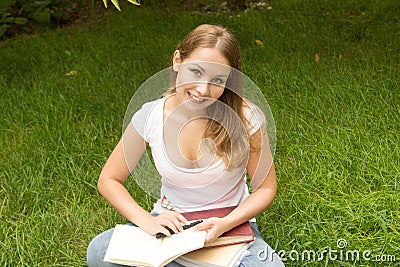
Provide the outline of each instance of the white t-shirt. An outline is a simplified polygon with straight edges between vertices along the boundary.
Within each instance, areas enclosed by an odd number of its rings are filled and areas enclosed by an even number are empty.
[[[166,153],[163,135],[163,114],[164,104],[168,96],[145,104],[134,114],[131,120],[134,128],[139,134],[149,144],[154,162],[157,170],[161,177],[161,191],[160,198],[154,205],[153,212],[160,213],[168,209],[173,209],[179,212],[186,212],[230,206],[237,206],[249,196],[249,191],[246,182],[246,161],[240,166],[228,172],[225,168],[225,163],[220,159],[208,166],[200,168],[184,168],[176,165],[170,161]],[[246,108],[244,113],[251,126],[248,132],[251,135],[257,131],[265,121],[263,114],[256,108]]]

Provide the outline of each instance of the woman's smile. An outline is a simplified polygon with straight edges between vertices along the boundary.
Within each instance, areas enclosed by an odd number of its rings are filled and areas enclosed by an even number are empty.
[[[187,93],[188,95],[188,99],[192,102],[196,104],[202,104],[207,100],[204,98],[195,96],[195,95],[188,91]]]

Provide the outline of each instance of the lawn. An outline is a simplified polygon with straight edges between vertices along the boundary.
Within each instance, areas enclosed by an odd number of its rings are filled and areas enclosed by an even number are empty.
[[[97,192],[96,182],[102,166],[120,137],[125,110],[136,89],[152,75],[169,66],[169,60],[178,42],[193,28],[202,22],[222,24],[232,30],[241,45],[243,54],[243,71],[260,87],[269,103],[275,119],[277,138],[275,157],[278,183],[277,197],[269,209],[258,217],[259,227],[266,240],[286,261],[286,266],[398,266],[400,259],[400,144],[400,17],[398,0],[367,1],[346,1],[289,0],[273,2],[272,9],[226,12],[185,12],[172,4],[144,6],[122,5],[122,12],[112,10],[103,18],[84,26],[74,26],[0,42],[0,252],[0,266],[85,266],[86,247],[95,234],[126,221],[113,210]],[[149,210],[154,200],[143,192],[131,178],[126,185],[137,201]]]

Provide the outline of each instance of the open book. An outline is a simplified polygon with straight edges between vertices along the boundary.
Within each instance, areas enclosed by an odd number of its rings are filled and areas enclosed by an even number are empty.
[[[181,255],[186,253],[203,247],[206,235],[206,231],[193,231],[193,229],[188,229],[173,235],[171,237],[158,239],[154,236],[147,233],[138,227],[127,225],[117,225],[115,228],[112,236],[105,256],[104,261],[125,265],[133,266],[139,266],[160,267],[165,265]]]
[[[126,225],[117,225],[114,230],[104,260],[105,261],[119,264],[128,265],[156,267],[163,266],[184,254],[205,247],[217,247],[250,242],[254,240],[254,236],[249,223],[246,222],[219,236],[214,242],[205,244],[206,231],[195,231],[193,227],[171,236],[159,239],[147,233],[138,227]],[[181,214],[189,221],[193,221],[213,217],[225,217],[234,207],[223,208],[185,213]],[[229,253],[225,255],[233,255]]]

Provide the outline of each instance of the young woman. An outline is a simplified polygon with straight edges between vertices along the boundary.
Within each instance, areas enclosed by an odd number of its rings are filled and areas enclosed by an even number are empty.
[[[276,193],[276,180],[274,167],[265,126],[265,118],[256,105],[242,97],[240,51],[237,41],[229,31],[222,27],[214,25],[200,25],[188,34],[175,51],[172,58],[172,64],[174,87],[166,92],[162,98],[145,104],[141,109],[134,114],[121,139],[105,164],[98,181],[98,188],[103,197],[120,213],[130,221],[151,235],[155,235],[160,232],[170,236],[168,228],[175,232],[180,232],[186,220],[180,213],[185,212],[231,206],[237,206],[230,214],[222,218],[210,218],[197,225],[197,230],[207,230],[206,242],[211,242],[223,233],[246,221],[250,221],[256,239],[249,248],[250,254],[242,258],[239,266],[283,266],[282,262],[260,235],[254,218],[265,210],[272,202]],[[148,146],[150,146],[154,163],[161,178],[161,194],[151,213],[143,209],[132,197],[124,186],[124,183]],[[88,266],[119,266],[102,261],[111,236],[113,228],[95,237],[89,245],[87,253]],[[250,179],[253,191],[249,193],[246,177]],[[167,266],[180,266],[176,263],[172,262]]]

